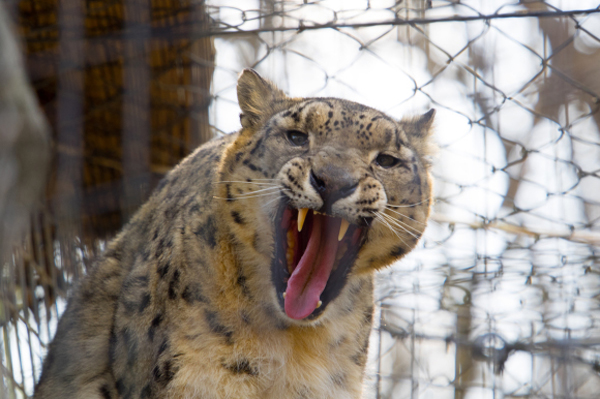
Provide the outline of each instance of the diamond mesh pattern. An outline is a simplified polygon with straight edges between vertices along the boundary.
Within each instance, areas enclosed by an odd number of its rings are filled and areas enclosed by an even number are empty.
[[[419,248],[398,264],[378,275],[378,314],[372,335],[365,391],[366,398],[595,398],[600,387],[600,112],[600,4],[596,1],[532,1],[316,0],[312,1],[224,0],[205,3],[211,22],[210,29],[195,29],[196,19],[179,17],[192,5],[153,1],[152,21],[172,21],[148,24],[128,40],[146,43],[210,39],[216,50],[215,63],[184,46],[158,57],[214,67],[209,114],[211,129],[218,134],[240,128],[235,86],[239,70],[250,66],[294,96],[337,96],[364,103],[399,118],[437,108],[436,137],[441,150],[435,160],[436,198],[434,214]],[[45,346],[64,305],[64,294],[77,276],[67,272],[60,260],[70,248],[75,263],[84,262],[100,245],[45,248],[47,262],[57,264],[47,272],[22,266],[43,256],[38,246],[44,229],[34,230],[29,244],[7,265],[0,300],[2,371],[9,398],[31,394]],[[126,21],[120,13],[124,2],[101,3],[118,16],[95,27],[86,25],[86,41],[97,58]],[[199,93],[192,78],[160,84],[152,74],[142,82],[151,93],[161,87],[177,88],[177,93]],[[56,21],[40,21],[45,37],[26,42],[31,52],[56,36]],[[91,77],[104,72],[91,68],[89,77],[110,97],[122,89],[122,83],[104,76],[99,83]],[[89,102],[82,112],[87,119],[104,114]],[[173,112],[173,124],[189,123],[189,114]],[[45,283],[55,272],[64,277],[51,283]],[[26,37],[30,27],[20,26]],[[20,290],[25,286],[45,289]],[[29,251],[40,256],[27,258]]]

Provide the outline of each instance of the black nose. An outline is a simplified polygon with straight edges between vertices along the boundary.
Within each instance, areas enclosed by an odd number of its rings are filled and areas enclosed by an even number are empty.
[[[323,201],[323,207],[318,211],[326,213],[331,213],[331,208],[334,203],[340,199],[348,196],[355,192],[358,185],[358,181],[342,168],[332,166],[328,166],[321,171],[311,171],[310,178],[311,185],[319,194]]]

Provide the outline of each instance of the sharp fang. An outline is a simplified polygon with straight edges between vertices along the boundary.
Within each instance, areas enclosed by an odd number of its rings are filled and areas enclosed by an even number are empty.
[[[283,298],[287,297],[286,296],[286,292],[283,293]]]
[[[349,227],[349,223],[347,220],[343,219],[342,218],[338,237],[338,241],[341,241],[345,235]]]
[[[302,230],[305,219],[308,212],[308,208],[300,208],[302,209],[298,209],[298,231],[300,232]]]
[[[316,308],[320,308],[322,304],[322,302],[320,299],[317,304]]]

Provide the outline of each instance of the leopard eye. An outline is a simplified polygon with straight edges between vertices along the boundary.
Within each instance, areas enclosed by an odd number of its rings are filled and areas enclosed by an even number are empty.
[[[289,130],[286,132],[288,140],[295,146],[303,146],[307,144],[308,142],[308,135],[302,132],[295,130]]]
[[[390,168],[397,165],[400,161],[401,160],[393,156],[386,154],[379,154],[375,160],[378,165],[383,168]]]

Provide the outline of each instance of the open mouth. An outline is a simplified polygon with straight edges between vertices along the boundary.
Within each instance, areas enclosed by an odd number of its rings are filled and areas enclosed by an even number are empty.
[[[289,207],[286,201],[282,201],[277,216],[275,226],[275,254],[272,264],[272,275],[280,303],[288,317],[298,320],[307,318],[312,319],[320,315],[329,303],[337,297],[346,282],[347,276],[366,238],[367,227],[354,225],[341,218],[328,216],[309,209],[297,209]]]

